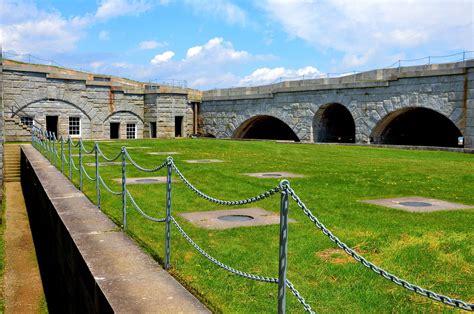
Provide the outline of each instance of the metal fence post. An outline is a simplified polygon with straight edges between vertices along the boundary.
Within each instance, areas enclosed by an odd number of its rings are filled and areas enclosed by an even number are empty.
[[[48,132],[48,155],[49,161],[53,161],[53,155],[51,154],[52,148],[52,142],[53,136],[51,132]]]
[[[38,136],[40,141],[38,144],[39,144],[39,147],[42,153],[44,154],[44,134],[43,130],[42,130],[38,132]]]
[[[127,229],[127,219],[126,198],[126,151],[125,147],[122,146],[121,150],[122,154],[122,213],[123,229]]]
[[[47,131],[47,145],[46,149],[47,153],[47,157],[50,161],[51,159],[51,137],[50,137],[51,135],[49,131]]]
[[[56,146],[57,142],[56,135],[53,133],[52,132],[53,138],[53,162],[55,167],[57,167],[57,144]]]
[[[46,132],[47,131],[42,131],[42,147],[43,155],[45,154],[46,144],[47,144],[46,139],[47,141]]]
[[[97,205],[100,210],[101,205],[100,198],[100,188],[99,169],[99,152],[98,145],[96,142],[94,145],[95,153],[95,157],[96,175],[96,187]]]
[[[281,193],[280,222],[280,237],[279,260],[279,266],[278,289],[278,313],[285,313],[286,309],[286,294],[287,260],[288,226],[288,191],[287,189],[289,184],[287,180],[282,180],[280,186],[282,189]]]
[[[82,149],[83,147],[82,140],[79,140],[79,187],[81,192],[83,189],[83,177],[82,162],[83,164],[82,155]]]
[[[68,136],[68,149],[69,167],[69,178],[72,182],[72,153],[71,151],[72,147],[71,138],[72,137]]]
[[[168,156],[167,161],[167,181],[166,204],[166,243],[165,248],[166,252],[165,259],[165,269],[169,269],[170,265],[170,233],[171,211],[171,179],[173,158]]]
[[[51,162],[51,146],[50,137],[51,135],[49,131],[47,131],[47,147],[46,149],[47,153],[47,157]]]
[[[61,149],[61,171],[64,175],[64,140],[62,136],[60,137]]]

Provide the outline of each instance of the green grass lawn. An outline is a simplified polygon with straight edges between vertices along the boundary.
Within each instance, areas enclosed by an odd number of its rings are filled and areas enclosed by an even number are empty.
[[[357,202],[366,199],[411,196],[421,196],[474,205],[474,156],[460,153],[421,151],[346,146],[294,144],[263,142],[182,139],[178,140],[135,140],[99,144],[108,157],[116,155],[122,145],[151,148],[129,149],[130,154],[143,167],[153,167],[163,162],[167,156],[147,155],[146,151],[175,151],[181,153],[172,157],[184,175],[198,188],[214,197],[230,200],[248,198],[277,185],[280,179],[262,179],[245,176],[246,172],[286,171],[302,174],[306,177],[290,179],[291,186],[312,211],[333,233],[375,264],[404,279],[428,289],[474,303],[474,209],[428,213],[413,213]],[[289,249],[288,277],[316,312],[414,312],[451,311],[451,308],[404,290],[350,259],[311,224],[294,202],[290,202],[290,217],[296,221],[289,226]],[[216,312],[275,312],[277,304],[277,285],[250,281],[226,272],[206,260],[185,241],[173,226],[172,232],[171,273]],[[279,225],[274,225],[211,231],[198,228],[175,215],[179,223],[200,246],[222,262],[244,271],[272,277],[278,277]],[[128,206],[128,231],[155,259],[162,261],[164,254],[165,225],[148,221]],[[165,185],[129,185],[129,190],[143,210],[155,217],[165,217]],[[172,186],[172,213],[226,209],[198,197],[180,181]],[[102,188],[102,209],[116,222],[121,222],[121,197],[109,194]],[[117,191],[121,186],[110,179],[121,177],[120,166],[106,166],[99,169],[107,184]],[[276,195],[259,203],[240,207],[259,207],[278,213],[280,196]],[[166,176],[166,171],[150,174],[140,172],[128,164],[127,177]],[[288,291],[287,312],[304,312],[294,296]],[[188,164],[184,159],[223,159],[224,163]],[[95,201],[95,185],[85,178],[84,192]],[[94,157],[85,157],[87,162],[93,162]],[[78,176],[75,172],[73,182],[78,183]],[[94,167],[86,167],[94,176]],[[89,150],[93,143],[86,143]]]

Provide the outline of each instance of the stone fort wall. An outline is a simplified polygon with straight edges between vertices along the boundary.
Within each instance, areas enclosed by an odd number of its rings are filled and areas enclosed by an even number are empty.
[[[193,118],[192,106],[188,98],[188,91],[184,89],[169,89],[163,90],[158,86],[148,91],[146,84],[108,76],[94,75],[70,70],[38,65],[8,63],[4,64],[2,72],[3,82],[3,93],[4,115],[10,127],[6,141],[19,140],[28,140],[29,132],[24,129],[20,120],[23,116],[33,118],[35,125],[44,129],[51,128],[51,124],[55,123],[57,130],[57,136],[69,136],[70,117],[80,118],[80,134],[71,136],[86,139],[106,139],[111,138],[111,124],[119,123],[118,137],[122,139],[127,138],[127,125],[134,125],[135,131],[135,138],[148,138],[155,134],[160,137],[172,138],[176,136],[175,116],[183,117],[180,136],[186,137],[192,134],[193,128],[192,124]],[[57,123],[53,120],[49,117],[57,117]],[[132,132],[129,127],[129,137]],[[151,128],[157,129],[152,132]]]
[[[326,105],[334,103],[340,104],[347,108],[355,123],[356,135],[356,143],[368,143],[385,123],[405,108],[426,108],[436,111],[451,120],[464,136],[465,147],[474,148],[474,60],[452,64],[423,66],[398,69],[377,70],[339,78],[299,81],[256,87],[204,91],[200,115],[203,132],[221,138],[235,137],[240,127],[251,118],[265,115],[275,117],[287,124],[303,142],[316,142],[317,116]]]

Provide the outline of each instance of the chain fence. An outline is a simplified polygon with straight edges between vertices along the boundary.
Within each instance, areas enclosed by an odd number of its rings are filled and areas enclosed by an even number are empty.
[[[474,304],[446,296],[418,286],[408,282],[373,264],[343,242],[326,227],[318,219],[305,204],[291,187],[287,180],[281,181],[279,185],[255,196],[240,200],[222,200],[208,195],[197,188],[184,176],[175,163],[172,157],[167,157],[163,163],[154,168],[144,168],[134,161],[124,146],[114,158],[105,157],[97,142],[91,150],[86,150],[81,139],[75,145],[69,137],[66,142],[69,148],[67,157],[64,152],[64,142],[62,138],[58,141],[55,137],[35,127],[32,130],[32,145],[52,162],[58,157],[61,159],[61,169],[64,174],[64,165],[67,158],[70,166],[80,173],[80,188],[82,192],[82,172],[91,181],[96,181],[98,207],[100,208],[100,185],[113,195],[122,195],[123,223],[122,228],[126,229],[127,206],[126,199],[130,201],[133,208],[142,216],[148,220],[159,223],[166,223],[166,237],[165,268],[169,268],[170,254],[170,224],[174,225],[179,233],[196,251],[213,264],[235,275],[251,280],[278,285],[278,313],[285,313],[286,305],[286,288],[292,292],[305,311],[314,313],[312,308],[290,280],[286,278],[287,263],[288,215],[288,202],[289,196],[314,225],[318,229],[347,254],[367,268],[393,283],[417,294],[453,307],[469,311],[474,311]],[[271,277],[254,274],[243,271],[226,264],[211,255],[195,242],[171,214],[171,175],[173,171],[188,188],[200,197],[212,203],[229,206],[234,206],[254,203],[273,196],[279,192],[281,196],[279,273],[277,277]],[[155,172],[167,167],[167,209],[165,218],[157,218],[149,215],[139,206],[127,187],[126,182],[126,167],[127,161],[139,170],[145,172]],[[108,161],[114,161],[122,157],[122,191],[115,191],[106,185],[99,173],[99,158],[103,158]],[[96,178],[92,178],[83,167],[83,153],[89,154],[95,151]],[[76,166],[71,154],[71,147],[77,147],[79,151],[79,167]],[[57,155],[56,147],[57,142],[61,143],[61,153]]]

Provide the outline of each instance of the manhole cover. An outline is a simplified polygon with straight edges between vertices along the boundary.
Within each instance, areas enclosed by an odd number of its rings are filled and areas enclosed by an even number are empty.
[[[282,177],[282,174],[272,173],[264,173],[260,175],[263,177]]]
[[[155,183],[160,181],[156,179],[155,179],[136,179],[135,182],[140,183]]]
[[[404,206],[421,207],[428,207],[432,206],[432,204],[424,202],[410,201],[406,201],[408,202],[401,202],[398,204]]]
[[[221,220],[234,222],[232,221],[249,221],[254,219],[254,217],[246,215],[225,215],[223,216],[219,216],[218,219]]]

